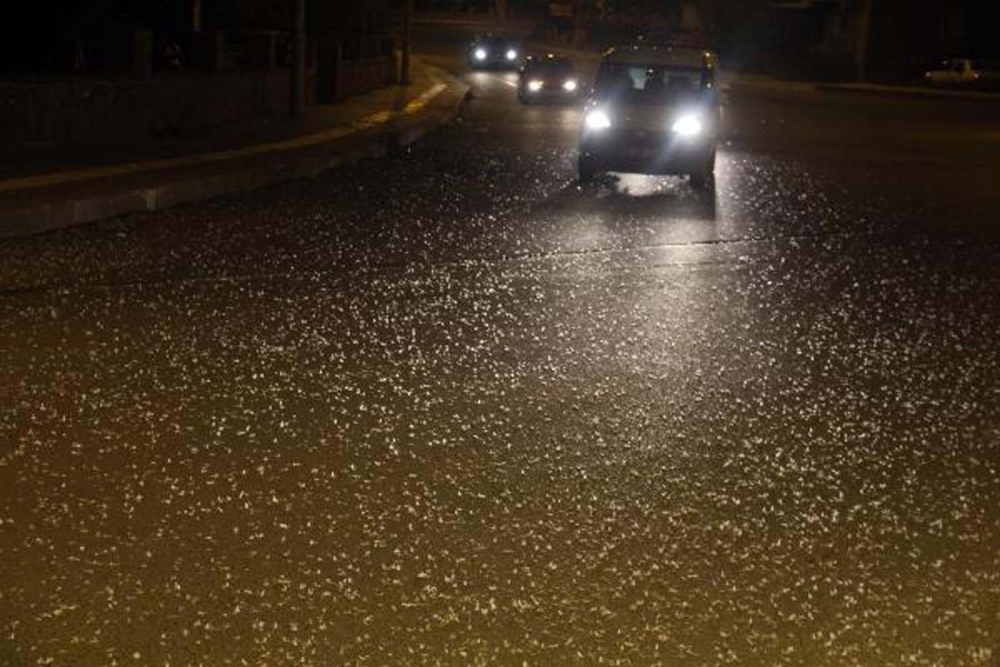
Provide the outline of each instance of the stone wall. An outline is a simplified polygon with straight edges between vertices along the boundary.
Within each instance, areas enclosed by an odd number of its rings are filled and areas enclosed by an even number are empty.
[[[397,64],[393,56],[379,56],[356,61],[342,62],[336,73],[336,101],[355,95],[366,93],[395,81]]]
[[[196,74],[168,75],[145,81],[131,79],[115,80],[77,80],[46,82],[0,83],[0,149],[13,149],[111,143],[148,136],[284,114],[289,110],[290,89],[289,72],[285,70],[208,75]]]
[[[368,37],[346,39],[338,36],[318,39],[317,60],[317,102],[321,104],[331,104],[352,96],[366,93],[395,82],[398,78],[399,63],[396,57],[392,40],[386,37]]]

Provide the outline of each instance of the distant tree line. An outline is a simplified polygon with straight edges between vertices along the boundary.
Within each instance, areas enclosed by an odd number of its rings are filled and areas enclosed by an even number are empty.
[[[2,22],[8,33],[0,43],[0,73],[68,72],[84,46],[91,48],[114,44],[118,48],[127,42],[127,36],[137,28],[149,28],[155,30],[193,30],[196,2],[202,30],[251,28],[256,29],[291,30],[293,0],[41,0],[18,4],[17,19]],[[391,12],[398,10],[399,0],[307,0],[310,33],[319,34],[335,32],[350,33],[375,33],[388,29]]]
[[[17,3],[18,11],[3,22],[7,35],[0,42],[0,72],[68,72],[83,43],[100,45],[141,26],[158,30],[192,28],[196,2],[200,7],[201,27],[206,30],[240,28],[290,30],[293,0],[40,0]],[[875,53],[880,45],[896,53],[912,53],[916,59],[940,55],[942,49],[987,58],[1000,58],[1000,0],[874,0],[883,12],[874,22]],[[676,20],[685,4],[696,6],[708,34],[721,52],[746,54],[760,48],[773,24],[772,0],[580,0],[580,5],[592,20],[636,20],[642,22],[656,16]],[[308,30],[315,35],[335,33],[377,33],[391,28],[404,0],[308,0]],[[414,0],[418,11],[488,11],[494,8],[497,0]],[[549,0],[505,0],[509,13],[543,16]],[[940,35],[951,20],[946,39]]]

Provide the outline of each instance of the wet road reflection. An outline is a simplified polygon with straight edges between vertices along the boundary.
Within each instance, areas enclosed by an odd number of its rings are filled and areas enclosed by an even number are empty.
[[[916,190],[924,169],[896,163],[893,178],[873,179],[866,153],[828,161],[828,147],[769,152],[744,132],[723,149],[714,193],[697,193],[682,179],[616,175],[586,190],[574,182],[576,109],[518,106],[507,75],[470,74],[476,96],[461,120],[402,156],[252,194],[0,245],[0,662],[12,664],[345,664],[994,665],[1000,600],[1000,346],[1000,246],[961,227],[992,201],[973,178],[956,177]],[[748,102],[742,128],[761,110]]]

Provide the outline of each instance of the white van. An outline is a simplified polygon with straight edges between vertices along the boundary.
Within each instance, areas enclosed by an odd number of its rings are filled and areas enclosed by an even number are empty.
[[[659,45],[641,45],[615,48],[606,53],[602,59],[594,89],[585,109],[579,144],[578,170],[581,182],[588,182],[597,174],[610,171],[655,174],[688,174],[694,187],[703,187],[712,181],[721,119],[717,82],[718,58],[712,51],[683,46]]]

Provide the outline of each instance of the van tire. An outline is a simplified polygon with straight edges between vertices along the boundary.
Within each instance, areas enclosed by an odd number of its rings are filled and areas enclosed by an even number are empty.
[[[693,188],[703,190],[709,185],[714,182],[714,173],[716,157],[716,152],[713,150],[707,159],[702,169],[696,172],[690,173],[690,183]]]
[[[592,160],[581,156],[578,160],[578,179],[580,184],[587,185],[592,184],[598,174],[593,163]]]

